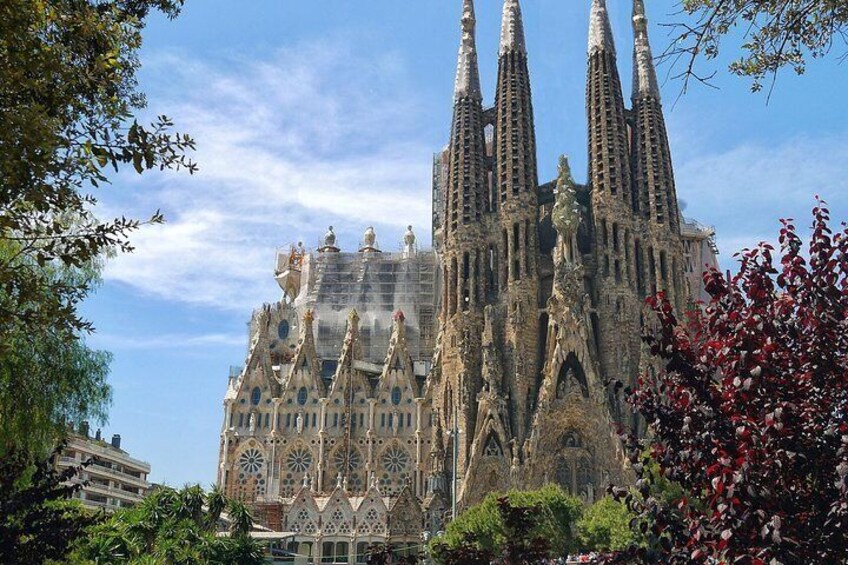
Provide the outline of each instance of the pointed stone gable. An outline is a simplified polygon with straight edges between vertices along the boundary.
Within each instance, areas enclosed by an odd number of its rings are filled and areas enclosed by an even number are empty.
[[[418,392],[414,377],[412,360],[407,347],[405,319],[404,313],[398,310],[393,317],[393,328],[389,346],[378,387],[381,393],[390,393],[395,386],[400,387],[404,393],[417,397]]]
[[[330,391],[330,397],[336,396],[347,390],[348,395],[364,394],[370,396],[371,387],[363,373],[355,366],[357,362],[362,360],[362,352],[359,333],[359,314],[354,308],[348,315],[348,326],[334,379]]]
[[[314,393],[321,397],[326,396],[326,388],[320,374],[319,362],[315,348],[313,323],[314,317],[311,310],[307,310],[302,318],[301,332],[297,347],[295,351],[285,385],[285,389],[289,392],[302,386],[309,386]]]

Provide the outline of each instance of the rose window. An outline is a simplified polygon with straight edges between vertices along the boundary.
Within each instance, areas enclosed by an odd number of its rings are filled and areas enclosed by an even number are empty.
[[[336,469],[343,473],[348,473],[360,467],[362,462],[361,456],[357,450],[351,450],[348,454],[344,449],[340,449],[335,453],[333,461]],[[348,455],[347,460],[347,467],[345,464],[346,455]]]
[[[244,472],[253,474],[259,472],[264,466],[264,458],[260,451],[256,449],[249,449],[242,453],[239,459],[239,466]]]
[[[313,460],[311,452],[305,448],[300,447],[291,451],[288,456],[286,462],[287,467],[292,473],[301,474],[305,473],[311,467]]]
[[[383,465],[386,470],[393,474],[400,473],[405,470],[410,462],[410,456],[405,450],[397,446],[393,446],[388,449],[383,456]]]

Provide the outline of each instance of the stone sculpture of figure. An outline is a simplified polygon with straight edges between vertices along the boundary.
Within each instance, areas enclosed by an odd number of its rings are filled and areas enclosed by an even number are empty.
[[[466,326],[463,330],[461,338],[460,349],[460,355],[463,360],[468,360],[472,351],[471,334],[472,336],[470,327]]]
[[[403,239],[404,247],[404,255],[408,257],[415,254],[416,236],[411,225],[409,225]]]
[[[324,237],[324,246],[330,247],[335,246],[336,242],[336,235],[334,232],[334,226],[329,226],[328,230]]]
[[[595,491],[594,486],[590,481],[586,487],[586,499],[589,504],[593,504],[595,500]]]
[[[256,429],[255,414],[256,413],[251,413],[249,417],[249,433],[254,434]]]
[[[582,387],[573,368],[569,367],[565,375],[558,384],[557,393],[557,398],[562,399],[574,392],[583,392]]]
[[[402,416],[396,411],[394,411],[391,416],[390,421],[391,424],[390,427],[393,435],[397,435],[398,431],[398,419]]]
[[[298,434],[301,434],[303,430],[303,418],[302,413],[299,413],[296,418],[295,421],[295,426]]]

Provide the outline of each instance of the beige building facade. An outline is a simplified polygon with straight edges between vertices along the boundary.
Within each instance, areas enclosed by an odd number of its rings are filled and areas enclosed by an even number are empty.
[[[132,507],[142,500],[150,487],[148,480],[150,469],[150,464],[130,456],[121,446],[121,435],[115,434],[108,442],[101,437],[101,433],[98,429],[93,437],[89,437],[87,423],[83,423],[79,431],[69,435],[67,445],[55,462],[56,468],[61,471],[71,467],[79,467],[89,462],[71,481],[85,485],[73,496],[87,507],[98,510],[103,509],[110,512],[123,508]]]

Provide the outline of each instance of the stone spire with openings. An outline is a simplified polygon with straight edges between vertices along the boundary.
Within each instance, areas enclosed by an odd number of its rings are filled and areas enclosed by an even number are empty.
[[[588,50],[587,100],[589,170],[588,177],[591,187],[591,223],[594,281],[593,298],[598,318],[598,351],[603,374],[618,375],[628,383],[636,374],[639,349],[639,329],[636,316],[631,314],[639,309],[635,280],[640,272],[640,261],[642,230],[636,211],[638,203],[631,181],[630,145],[627,116],[621,85],[612,30],[605,0],[592,0]],[[617,399],[612,406],[616,419],[622,418],[621,403]]]
[[[495,131],[494,192],[498,202],[500,226],[497,248],[499,259],[500,296],[510,313],[506,319],[503,367],[513,416],[513,432],[520,445],[525,438],[530,421],[531,406],[535,397],[536,375],[538,371],[538,322],[536,298],[539,292],[538,181],[535,131],[530,78],[520,0],[504,0],[495,109]]]
[[[680,239],[680,214],[677,200],[670,148],[653,59],[648,36],[648,24],[643,0],[633,0],[634,61],[632,102],[633,106],[633,129],[631,150],[633,181],[640,215],[646,223],[647,255],[645,259],[646,272],[639,282],[639,291],[642,296],[662,290],[682,309],[685,283],[677,271],[683,264],[682,243]]]
[[[443,295],[441,313],[444,343],[452,344],[450,350],[440,357],[440,372],[445,376],[435,393],[437,403],[452,408],[445,411],[442,423],[449,428],[457,421],[458,427],[464,430],[473,429],[476,410],[473,405],[480,385],[480,338],[482,331],[486,282],[483,272],[487,249],[484,216],[487,207],[488,177],[483,111],[475,39],[476,22],[472,0],[463,0],[462,33],[455,89],[452,125],[448,150],[447,179],[444,202],[442,267]],[[462,471],[472,438],[466,433],[462,438],[458,466]]]

